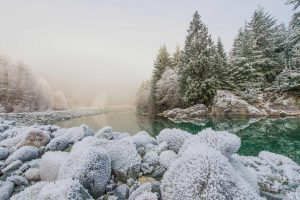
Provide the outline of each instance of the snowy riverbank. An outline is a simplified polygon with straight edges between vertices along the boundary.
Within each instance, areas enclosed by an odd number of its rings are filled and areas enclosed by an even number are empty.
[[[87,125],[66,129],[50,125],[36,126],[16,126],[11,122],[3,120],[0,124],[0,200],[25,200],[40,199],[38,200],[73,199],[81,200],[88,199],[148,200],[217,199],[264,199],[260,196],[276,199],[298,199],[300,194],[300,166],[287,157],[267,152],[262,152],[256,157],[247,157],[236,154],[241,144],[240,138],[227,132],[217,132],[210,129],[205,130],[196,135],[176,129],[163,129],[155,139],[144,131],[132,136],[127,133],[113,132],[112,127],[105,127],[95,133]]]
[[[52,124],[56,122],[85,116],[96,115],[102,113],[102,111],[90,109],[91,110],[74,110],[56,111],[36,112],[16,113],[0,113],[0,120],[14,121],[14,124],[19,125],[26,125],[30,126],[36,124],[41,124],[39,125],[46,124]]]

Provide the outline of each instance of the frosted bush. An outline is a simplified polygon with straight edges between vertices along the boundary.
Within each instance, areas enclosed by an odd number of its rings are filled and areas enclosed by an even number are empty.
[[[157,141],[160,143],[165,142],[168,144],[169,150],[171,150],[175,152],[176,153],[178,153],[179,150],[184,143],[186,139],[187,139],[192,136],[191,134],[185,131],[183,131],[179,129],[165,129],[161,131],[157,137]]]
[[[40,176],[42,181],[53,181],[57,180],[58,174],[60,168],[66,161],[68,159],[69,153],[65,152],[46,152],[42,157],[40,163]]]
[[[237,175],[226,157],[225,157],[217,150],[204,145],[202,146],[189,148],[184,152],[182,156],[175,161],[164,175],[161,185],[162,199],[167,200],[175,200],[190,199],[197,200],[206,199],[210,200],[219,199],[217,200],[226,199],[260,199],[254,188]]]
[[[65,179],[70,178],[78,180],[94,197],[99,197],[104,194],[106,186],[109,181],[111,173],[111,159],[109,155],[105,150],[101,148],[90,147],[88,148],[84,148],[72,150],[66,162],[60,167],[58,179]]]
[[[32,160],[37,158],[38,156],[38,149],[36,147],[28,146],[24,146],[20,148],[12,154],[6,159],[5,164],[7,165],[13,162],[14,161],[19,160],[23,162]]]
[[[163,151],[159,156],[159,161],[160,165],[166,168],[167,170],[173,162],[177,159],[177,154],[174,152],[170,150],[166,151]]]
[[[241,142],[239,137],[226,131],[214,131],[210,128],[202,131],[196,135],[195,135],[191,137],[187,140],[186,141],[180,150],[179,155],[183,155],[181,154],[188,148],[192,146],[201,146],[201,144],[205,144],[210,147],[214,148],[220,151],[221,151],[222,154],[226,156],[230,156],[238,151],[241,145]]]

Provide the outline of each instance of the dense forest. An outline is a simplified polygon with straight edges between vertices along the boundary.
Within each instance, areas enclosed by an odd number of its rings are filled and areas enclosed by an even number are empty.
[[[182,50],[178,47],[173,55],[169,53],[165,45],[160,48],[154,63],[151,81],[147,81],[143,83],[138,92],[136,104],[137,108],[145,112],[159,112],[177,107],[188,107],[200,103],[204,104],[209,106],[217,91],[218,90],[229,90],[240,96],[248,102],[255,102],[260,95],[266,92],[272,92],[276,93],[292,91],[297,94],[300,90],[300,0],[290,0],[286,3],[294,6],[292,18],[288,26],[281,23],[262,8],[255,10],[249,21],[238,32],[230,52],[226,53],[220,37],[215,44],[211,37],[207,27],[201,18],[198,12],[195,12],[188,28],[184,46]]]
[[[68,109],[68,103],[63,93],[59,91],[53,92],[46,81],[42,79],[38,78],[31,72],[30,68],[25,65],[21,63],[16,64],[12,62],[6,57],[0,55],[0,112],[21,112],[34,111],[57,110]]]

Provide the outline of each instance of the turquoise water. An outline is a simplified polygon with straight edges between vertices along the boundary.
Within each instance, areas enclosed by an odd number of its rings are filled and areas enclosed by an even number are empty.
[[[105,125],[109,125],[113,127],[114,131],[118,131],[127,132],[133,135],[142,130],[144,130],[155,136],[164,128],[178,128],[195,134],[206,128],[211,128],[214,130],[226,130],[237,135],[241,138],[242,144],[239,154],[244,155],[251,156],[257,156],[259,152],[264,150],[285,155],[291,158],[295,161],[300,164],[300,118],[279,118],[275,119],[265,118],[216,118],[207,118],[197,122],[198,123],[176,123],[161,117],[143,116],[139,115],[133,110],[125,110],[121,111],[114,111],[95,116],[91,116],[59,122],[56,124],[66,128],[86,124],[96,131]]]

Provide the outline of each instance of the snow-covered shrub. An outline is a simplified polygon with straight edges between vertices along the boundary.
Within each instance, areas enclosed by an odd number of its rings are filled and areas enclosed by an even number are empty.
[[[194,135],[188,139],[186,141],[182,147],[179,152],[179,155],[183,155],[181,154],[188,148],[192,146],[199,146],[203,144],[221,151],[222,154],[226,156],[230,156],[238,151],[241,145],[241,142],[239,137],[226,131],[214,131],[210,128],[209,128],[200,132],[196,135]]]
[[[159,161],[160,165],[166,168],[167,170],[173,162],[177,159],[177,154],[174,152],[170,150],[168,150],[166,151],[161,152],[161,154],[159,156]]]
[[[206,199],[254,199],[260,199],[254,188],[253,188],[242,178],[238,176],[226,157],[224,156],[217,150],[204,145],[204,146],[193,147],[189,148],[183,153],[182,157],[178,158],[170,167],[168,171],[164,175],[161,185],[162,199],[167,200],[174,200],[191,199],[195,200]]]
[[[64,152],[46,152],[42,157],[40,161],[40,176],[42,181],[53,181],[57,180],[58,175],[60,167],[65,163],[68,158],[69,154],[70,153]]]
[[[177,72],[175,70],[168,67],[161,76],[161,78],[156,82],[155,91],[155,98],[156,102],[155,103],[158,110],[161,111],[172,109],[179,106],[180,100],[179,85]]]
[[[19,160],[23,162],[32,160],[38,158],[38,149],[36,147],[28,146],[24,146],[20,148],[12,154],[6,159],[5,164],[7,165],[13,162],[14,161]]]
[[[184,143],[186,139],[187,139],[192,136],[191,134],[185,131],[183,131],[179,129],[163,129],[156,138],[159,143],[165,142],[168,144],[168,148],[176,153],[178,153],[179,150]]]
[[[99,147],[98,148],[92,147],[88,147],[86,148],[81,148],[75,149],[71,151],[68,159],[62,165],[59,171],[58,179],[65,179],[70,178],[78,180],[94,197],[99,197],[104,194],[106,186],[109,181],[111,173],[111,159],[108,153],[103,149]]]

